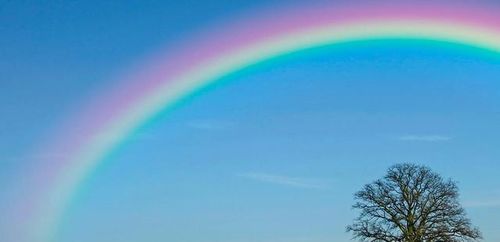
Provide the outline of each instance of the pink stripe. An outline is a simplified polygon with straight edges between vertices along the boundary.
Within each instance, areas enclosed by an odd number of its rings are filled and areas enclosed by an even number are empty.
[[[278,13],[263,13],[254,16],[254,19],[246,19],[234,22],[223,28],[217,26],[203,34],[194,36],[189,40],[177,46],[170,48],[146,62],[141,70],[125,77],[122,81],[118,82],[120,86],[114,88],[92,98],[68,124],[61,132],[60,140],[55,142],[54,150],[64,150],[70,157],[75,153],[94,135],[102,132],[105,127],[126,112],[134,104],[160,86],[169,82],[177,76],[197,67],[210,60],[238,50],[253,44],[263,42],[271,38],[285,34],[333,23],[339,26],[352,22],[358,22],[378,20],[434,20],[476,25],[496,29],[500,27],[500,19],[495,14],[479,8],[451,8],[447,6],[427,5],[418,7],[407,5],[381,7],[366,6],[362,8],[337,7],[293,8],[283,10]],[[72,164],[64,164],[66,160],[61,160],[50,169],[50,174],[43,175],[53,177]]]
[[[197,67],[210,60],[238,50],[253,44],[263,42],[273,37],[332,23],[341,26],[346,23],[380,19],[393,21],[404,20],[434,20],[475,25],[494,29],[498,29],[500,25],[500,18],[493,13],[481,8],[451,8],[447,6],[428,5],[416,7],[412,5],[400,5],[402,6],[380,7],[366,6],[362,8],[335,7],[301,8],[294,8],[282,10],[278,13],[263,13],[254,16],[254,19],[246,19],[234,22],[223,28],[217,26],[203,34],[194,36],[186,42],[170,48],[145,63],[140,71],[127,75],[122,81],[118,82],[120,86],[114,88],[92,98],[68,124],[61,132],[60,141],[55,143],[54,150],[64,150],[70,156],[83,146],[88,139],[119,117],[137,102],[160,86],[169,82],[177,76]],[[59,172],[53,169],[55,175]]]
[[[463,4],[454,6],[433,4],[420,5],[399,3],[399,5],[384,5],[366,4],[362,6],[345,4],[341,6],[320,6],[310,7],[296,6],[275,11],[271,9],[245,17],[221,27],[217,25],[200,34],[191,36],[184,42],[168,48],[153,57],[138,68],[131,71],[127,71],[116,87],[112,87],[90,97],[91,101],[84,103],[56,134],[55,140],[48,140],[48,145],[39,150],[43,153],[64,153],[66,157],[37,165],[29,183],[38,185],[27,189],[37,199],[25,199],[32,202],[23,206],[24,213],[32,214],[36,211],[37,202],[43,195],[51,189],[59,176],[73,164],[69,163],[72,157],[96,135],[102,133],[107,126],[129,110],[131,106],[147,96],[159,86],[167,84],[176,77],[196,68],[211,60],[239,50],[253,44],[265,42],[271,38],[285,34],[334,23],[339,26],[347,23],[369,21],[380,19],[393,21],[404,20],[429,20],[446,21],[468,25],[480,26],[484,28],[500,29],[500,17],[494,10],[489,10],[484,6],[475,6]]]

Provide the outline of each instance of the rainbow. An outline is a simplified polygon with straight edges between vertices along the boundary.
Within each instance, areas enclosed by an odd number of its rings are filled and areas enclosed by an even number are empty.
[[[28,177],[27,188],[34,198],[20,205],[16,217],[22,217],[15,226],[23,228],[22,239],[20,233],[15,242],[52,242],[65,209],[85,178],[135,131],[153,117],[175,105],[182,99],[228,75],[249,66],[280,56],[315,47],[361,40],[402,39],[432,40],[471,46],[500,54],[500,15],[484,4],[470,5],[466,4],[408,3],[375,5],[366,3],[362,5],[322,6],[297,6],[249,14],[225,26],[216,26],[186,39],[181,43],[161,52],[136,71],[120,80],[118,86],[105,89],[91,101],[82,105],[39,151],[44,154],[58,154],[50,161],[36,166]]]

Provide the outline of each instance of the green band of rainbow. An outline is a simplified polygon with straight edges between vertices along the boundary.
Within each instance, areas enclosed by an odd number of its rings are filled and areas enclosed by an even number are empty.
[[[220,78],[254,64],[279,56],[314,47],[360,40],[396,39],[412,39],[435,40],[474,46],[500,54],[500,19],[488,10],[478,8],[473,10],[460,6],[450,7],[405,5],[380,8],[350,8],[346,9],[318,8],[296,11],[288,11],[277,19],[264,16],[253,16],[259,21],[248,19],[226,28],[225,32],[213,31],[215,37],[201,37],[195,40],[188,40],[190,47],[171,55],[167,52],[164,57],[155,60],[155,68],[127,80],[123,86],[107,92],[108,95],[88,105],[85,112],[76,116],[67,126],[81,128],[82,132],[77,135],[67,135],[66,131],[61,131],[49,149],[58,150],[64,147],[65,156],[49,164],[40,164],[47,172],[33,174],[33,188],[37,203],[24,205],[30,208],[25,224],[27,232],[17,241],[42,242],[51,241],[59,220],[76,189],[88,174],[127,138],[131,133],[158,113],[173,105],[184,97],[219,80]]]

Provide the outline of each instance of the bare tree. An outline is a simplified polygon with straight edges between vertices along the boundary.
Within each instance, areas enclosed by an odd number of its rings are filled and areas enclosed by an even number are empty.
[[[360,241],[383,242],[452,242],[475,241],[482,239],[480,231],[472,226],[458,200],[458,188],[455,182],[449,180],[445,181],[440,175],[432,171],[428,167],[411,164],[400,164],[390,167],[385,177],[370,184],[365,185],[363,189],[355,194],[356,201],[352,208],[360,210],[360,214],[355,220],[353,224],[347,227],[347,231],[353,233],[354,238]]]

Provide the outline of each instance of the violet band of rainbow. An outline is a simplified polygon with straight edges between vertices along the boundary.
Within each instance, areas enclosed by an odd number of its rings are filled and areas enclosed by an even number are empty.
[[[103,91],[101,95],[87,103],[72,116],[54,136],[53,140],[39,152],[65,153],[60,158],[36,166],[28,184],[38,184],[31,188],[33,199],[21,206],[24,220],[19,222],[28,230],[23,240],[27,242],[51,242],[57,230],[59,221],[72,197],[87,175],[138,128],[152,117],[175,104],[183,98],[215,82],[221,78],[249,66],[272,58],[315,47],[362,40],[401,39],[435,40],[477,47],[500,54],[500,17],[486,7],[467,8],[461,5],[443,6],[428,4],[423,5],[410,4],[406,5],[375,7],[323,7],[287,9],[275,14],[255,15],[216,29],[210,29],[178,46],[172,51],[164,51],[148,62],[146,67],[121,81],[119,86]]]

